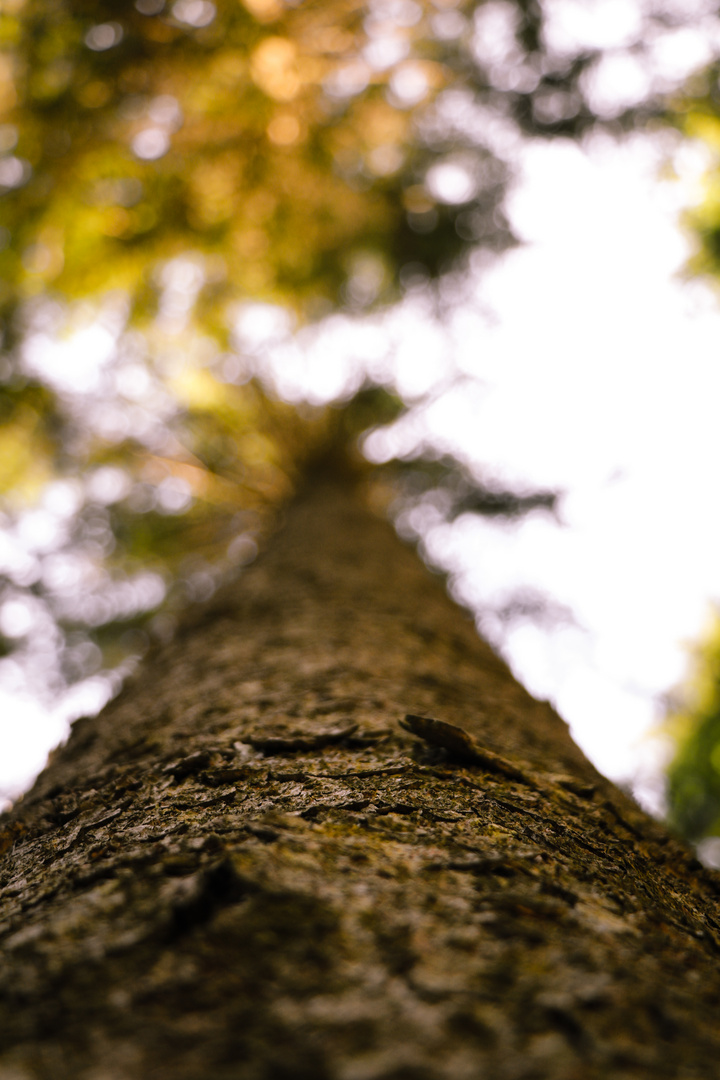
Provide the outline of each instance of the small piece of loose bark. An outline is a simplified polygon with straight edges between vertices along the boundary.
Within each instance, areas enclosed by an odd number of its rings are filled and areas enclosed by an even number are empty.
[[[525,771],[497,753],[482,747],[472,736],[461,727],[436,719],[407,714],[404,719],[399,721],[401,727],[427,742],[445,749],[458,758],[481,765],[489,771],[501,774],[507,777],[535,787],[537,783]]]
[[[315,733],[309,733],[281,735],[271,735],[259,734],[246,736],[242,741],[248,743],[266,755],[290,753],[300,751],[313,751],[340,742],[354,733],[358,727],[357,722],[341,727]]]

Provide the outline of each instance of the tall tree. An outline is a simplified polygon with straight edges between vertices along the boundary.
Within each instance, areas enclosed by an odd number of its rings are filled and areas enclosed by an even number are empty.
[[[0,906],[0,1069],[6,1076],[59,1080],[107,1075],[135,1080],[222,1078],[509,1078],[706,1077],[714,1074],[720,1048],[717,1023],[720,880],[591,767],[549,705],[530,698],[418,560],[333,472],[316,468],[268,551],[251,571],[196,612],[98,718],[81,720],[33,789],[3,820]]]
[[[471,257],[482,262],[514,242],[503,207],[517,146],[526,137],[580,138],[600,126],[619,132],[655,109],[651,96],[633,106],[603,94],[618,54],[595,47],[563,15],[562,5],[441,0],[330,0],[320,3],[117,0],[7,0],[0,13],[0,415],[0,481],[9,554],[0,570],[0,648],[36,659],[31,681],[57,688],[137,653],[147,637],[166,634],[170,615],[151,621],[162,596],[172,605],[207,594],[226,567],[251,552],[264,508],[287,496],[325,421],[303,426],[247,376],[264,373],[247,340],[246,306],[260,301],[307,323],[337,308],[357,315],[433,281],[446,281],[442,301],[458,290],[462,268]],[[479,477],[455,470],[452,483],[473,505],[494,512],[518,505],[496,491],[473,493]],[[667,31],[668,5],[661,4],[651,29],[638,25],[619,47],[628,62]]]
[[[203,551],[228,540],[242,561],[253,543],[252,515],[299,487],[280,533],[257,566],[184,615],[174,640],[154,646],[143,667],[98,718],[80,720],[32,791],[2,819],[0,879],[0,1067],[10,1076],[56,1078],[384,1078],[705,1076],[717,1059],[718,881],[585,761],[552,708],[529,697],[417,560],[364,505],[328,433],[333,416],[305,427],[251,382],[224,389],[237,375],[228,305],[251,298],[290,304],[310,317],[337,300],[357,310],[456,265],[470,244],[495,249],[512,241],[501,208],[507,172],[497,147],[518,133],[579,135],[598,119],[589,99],[597,54],[546,34],[546,12],[536,3],[287,4],[266,0],[216,6],[207,0],[70,3],[28,1],[4,6],[1,97],[6,341],[3,479],[28,501],[51,479],[86,468],[78,501],[67,543],[78,540],[87,559],[17,564],[11,585],[49,603],[71,628],[64,659],[81,664],[86,629],[138,614],[126,588],[114,609],[87,563]],[[42,351],[53,334],[76,327],[96,295],[100,319],[87,328],[113,359],[80,394]],[[515,510],[505,496],[477,492],[455,469],[453,507]],[[185,582],[196,599],[211,592],[197,563]],[[313,447],[333,447],[312,466]]]

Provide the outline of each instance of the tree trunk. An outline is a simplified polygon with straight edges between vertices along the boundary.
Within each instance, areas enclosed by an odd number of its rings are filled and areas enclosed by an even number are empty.
[[[352,494],[320,481],[286,513],[285,525],[258,564],[186,624],[98,718],[79,721],[31,792],[0,822],[0,1080],[505,1080],[720,1076],[718,878],[591,767],[551,707],[528,696],[410,550]]]

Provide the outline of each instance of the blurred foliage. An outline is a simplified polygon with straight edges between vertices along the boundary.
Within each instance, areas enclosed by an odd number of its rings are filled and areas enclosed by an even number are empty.
[[[597,110],[591,92],[603,53],[548,31],[549,12],[538,0],[217,0],[4,0],[0,14],[0,416],[0,646],[24,648],[41,680],[56,688],[141,651],[150,637],[171,634],[173,609],[208,597],[220,581],[252,559],[269,509],[291,493],[306,463],[376,424],[390,422],[403,407],[390,388],[367,387],[353,400],[325,410],[285,405],[261,381],[262,365],[238,327],[254,304],[287,329],[339,309],[358,314],[462,268],[473,250],[497,255],[515,243],[503,207],[515,156],[523,137],[581,137],[601,125],[620,132],[657,110],[654,102]],[[512,493],[484,488],[468,469],[430,456],[397,467],[449,492],[448,517],[465,512],[510,515],[554,506],[554,493]],[[629,50],[642,50],[643,28]]]
[[[703,179],[701,197],[685,215],[685,222],[690,233],[696,240],[695,251],[688,263],[687,270],[689,274],[716,277],[720,274],[720,60],[695,75],[686,85],[682,94],[672,99],[667,115],[669,120],[691,139],[696,140],[702,145],[707,161]]]
[[[716,612],[710,629],[695,649],[690,675],[667,711],[665,727],[674,745],[674,754],[667,771],[668,814],[674,826],[690,840],[698,841],[705,837],[720,836],[720,612]],[[695,250],[686,267],[688,276],[702,275],[711,280],[720,278],[720,61],[716,60],[694,75],[668,105],[667,119],[689,137],[701,145],[705,159],[701,198],[685,215],[685,223],[695,242]]]
[[[52,288],[72,298],[119,288],[131,292],[134,315],[149,318],[162,302],[164,263],[188,251],[201,252],[195,301],[204,322],[221,333],[227,299],[248,296],[322,311],[337,301],[362,304],[393,292],[401,265],[418,261],[433,275],[457,257],[468,238],[488,234],[499,248],[512,241],[500,209],[507,169],[482,141],[428,113],[445,91],[471,85],[480,72],[472,70],[468,29],[472,4],[454,6],[458,32],[440,39],[430,29],[437,7],[408,0],[366,5],[347,0],[286,5],[279,0],[252,0],[215,5],[205,0],[80,2],[28,0],[5,7],[3,37],[6,43],[0,103],[5,106],[2,126],[5,242],[0,257],[0,277],[9,284],[5,302]],[[426,180],[441,163],[457,185],[450,197],[434,196]]]
[[[637,119],[638,109],[599,118],[589,101],[592,71],[602,57],[599,48],[551,48],[545,36],[545,9],[535,0],[483,4],[473,0],[333,0],[300,3],[283,0],[174,0],[5,0],[0,18],[0,186],[3,193],[0,264],[4,307],[54,289],[75,298],[121,288],[131,295],[133,316],[147,319],[161,308],[169,283],[162,266],[191,250],[198,255],[195,283],[185,283],[204,325],[223,336],[227,300],[250,296],[322,313],[329,303],[360,305],[396,294],[402,267],[415,264],[433,276],[446,269],[475,241],[500,250],[513,240],[501,207],[509,172],[497,149],[515,133],[578,137],[602,121],[619,128]]]
[[[710,630],[695,654],[692,672],[681,692],[681,702],[669,715],[666,726],[676,746],[675,754],[668,770],[668,794],[669,816],[674,825],[688,838],[696,841],[704,837],[720,835],[720,613],[716,613]]]
[[[443,517],[451,522],[466,512],[488,518],[516,519],[533,511],[542,510],[557,517],[557,506],[561,492],[537,490],[524,492],[482,482],[468,466],[447,454],[434,455],[429,450],[419,455],[390,463],[390,470],[397,478],[399,488],[407,499],[427,499],[436,505],[443,505]]]

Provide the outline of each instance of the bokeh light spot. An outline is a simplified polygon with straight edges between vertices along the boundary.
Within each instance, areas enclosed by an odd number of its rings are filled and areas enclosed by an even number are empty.
[[[123,37],[123,28],[119,23],[115,22],[94,25],[85,35],[85,43],[92,51],[105,51],[119,44]]]
[[[270,140],[277,145],[284,146],[292,145],[299,138],[300,132],[300,124],[296,117],[290,114],[281,114],[273,118],[268,126],[267,133]]]
[[[209,0],[176,0],[171,9],[173,17],[179,21],[191,26],[199,28],[207,26],[213,21],[216,15],[216,6]]]
[[[390,95],[393,102],[401,107],[408,108],[416,105],[426,97],[429,91],[429,82],[426,72],[419,64],[405,63],[398,67],[393,73],[389,82]]]
[[[35,622],[29,603],[23,598],[6,600],[0,608],[0,632],[9,638],[20,638],[29,633]]]
[[[171,144],[169,133],[164,128],[153,126],[142,130],[135,135],[131,142],[132,151],[138,159],[151,161],[161,159],[168,151]]]
[[[439,201],[450,204],[461,204],[470,201],[477,192],[478,183],[468,166],[458,161],[449,160],[438,163],[428,170],[426,177],[426,183],[428,190],[433,197]]]
[[[182,514],[188,507],[192,499],[192,490],[189,484],[180,477],[171,476],[166,478],[158,485],[156,498],[159,510],[166,514]]]

